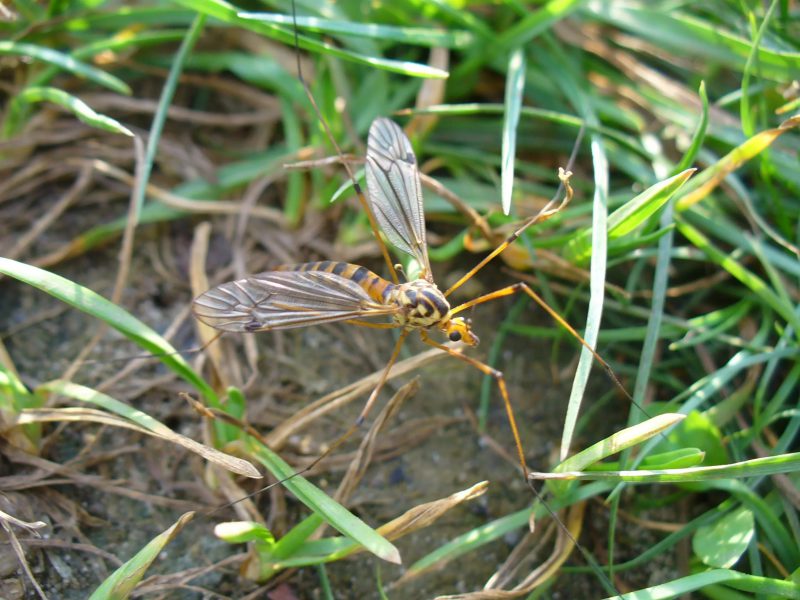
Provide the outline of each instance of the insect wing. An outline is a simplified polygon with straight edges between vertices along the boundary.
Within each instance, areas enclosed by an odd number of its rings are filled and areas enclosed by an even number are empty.
[[[206,292],[194,300],[193,311],[199,320],[217,329],[233,332],[252,332],[276,329],[285,329],[358,318],[366,318],[392,314],[397,308],[377,303],[357,283],[333,273],[318,271],[299,272],[295,271],[270,271],[220,285]]]
[[[426,275],[430,273],[426,243],[423,198],[416,159],[410,142],[400,127],[389,119],[381,118],[374,120],[369,131],[366,161],[366,177],[369,202],[374,215],[385,235],[395,247],[413,256],[421,265]]]

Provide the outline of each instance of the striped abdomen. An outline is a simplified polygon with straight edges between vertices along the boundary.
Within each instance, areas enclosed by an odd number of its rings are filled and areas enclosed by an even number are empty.
[[[285,271],[322,271],[337,274],[354,282],[364,289],[372,299],[385,305],[398,305],[402,310],[394,315],[393,319],[397,325],[406,328],[428,328],[448,322],[450,318],[450,308],[449,304],[437,287],[423,278],[401,284],[394,284],[363,267],[348,263],[332,261],[322,261],[294,265],[282,266],[275,269]]]
[[[384,304],[388,304],[388,299],[392,291],[396,286],[363,266],[342,262],[325,260],[294,265],[283,265],[274,269],[278,271],[321,271],[335,274],[352,281],[360,286],[375,301]]]

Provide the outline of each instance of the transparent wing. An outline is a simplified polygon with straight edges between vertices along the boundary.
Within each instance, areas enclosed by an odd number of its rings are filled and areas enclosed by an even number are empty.
[[[366,159],[366,177],[369,203],[377,221],[390,242],[397,248],[411,255],[420,263],[426,276],[430,274],[426,242],[423,200],[417,164],[410,142],[400,127],[389,119],[381,118],[374,120],[369,131]]]
[[[387,315],[396,312],[396,307],[383,305],[370,298],[366,291],[353,281],[335,274],[321,271],[270,271],[220,285],[199,296],[193,303],[193,311],[199,320],[217,329],[234,332],[253,332],[277,329],[286,329],[330,322]]]

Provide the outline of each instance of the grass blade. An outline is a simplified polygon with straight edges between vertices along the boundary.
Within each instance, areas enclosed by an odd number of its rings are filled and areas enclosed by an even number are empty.
[[[511,209],[512,197],[514,185],[514,165],[516,153],[516,137],[523,97],[526,63],[523,48],[518,48],[510,56],[506,83],[505,98],[505,110],[503,123],[501,180],[502,184],[502,206],[504,214],[508,215]]]
[[[667,584],[658,585],[619,596],[609,597],[603,600],[665,600],[678,597],[693,591],[702,590],[712,585],[723,583],[728,585],[722,589],[723,595],[718,597],[726,597],[724,590],[730,588],[762,594],[771,594],[773,598],[799,598],[800,586],[794,582],[746,574],[731,570],[718,569],[691,575],[673,580]]]
[[[85,78],[99,85],[121,94],[131,95],[131,89],[124,81],[108,73],[60,52],[32,44],[7,41],[0,41],[0,55],[22,56],[39,60],[58,67],[77,76]]]
[[[609,241],[616,240],[629,235],[665,205],[689,179],[694,173],[695,169],[689,169],[670,178],[655,184],[620,207],[609,216],[607,224]],[[591,242],[593,229],[589,229],[569,240],[565,254],[569,260],[578,264],[583,264],[592,257],[592,247]]]
[[[207,460],[231,472],[251,478],[262,478],[261,474],[252,464],[245,460],[219,451],[177,433],[149,415],[101,392],[88,387],[71,382],[60,380],[44,383],[36,388],[37,393],[50,393],[62,395],[90,404],[97,406],[108,412],[136,425],[141,431],[170,443],[179,445],[197,454]]]
[[[382,536],[318,488],[301,477],[295,476],[295,470],[266,446],[251,438],[248,447],[253,456],[268,468],[273,475],[280,480],[285,480],[281,483],[288,489],[305,505],[320,516],[339,532],[353,540],[381,559],[397,564],[401,562],[399,551]]]
[[[708,481],[722,479],[741,478],[789,473],[800,471],[800,453],[790,453],[720,465],[704,466],[676,469],[623,471],[593,471],[583,472],[579,471],[551,473],[530,473],[533,479],[553,480],[620,481],[638,483],[682,483]]]
[[[317,17],[294,16],[275,13],[255,12],[243,12],[237,13],[240,18],[277,25],[293,26],[295,24],[301,29],[314,32],[335,35],[357,36],[382,41],[391,41],[407,44],[428,47],[462,48],[473,42],[473,35],[467,31],[450,30],[444,31],[419,27],[400,27],[371,23],[359,23],[347,21],[338,21]]]
[[[18,110],[17,105],[48,101],[61,106],[71,112],[83,122],[93,127],[132,137],[134,133],[114,119],[96,112],[88,105],[78,98],[60,89],[49,87],[29,87],[22,90],[12,101],[11,111]]]
[[[298,36],[297,41],[300,48],[333,56],[358,63],[370,65],[371,67],[416,77],[447,78],[448,73],[424,64],[406,61],[400,61],[365,55],[359,53],[348,51],[326,43],[316,41],[304,36]],[[222,0],[178,0],[178,3],[187,7],[231,25],[242,27],[272,38],[291,46],[295,43],[294,33],[279,26],[266,22],[240,17],[237,7]]]
[[[138,584],[143,578],[146,571],[164,550],[167,545],[178,535],[183,528],[193,517],[194,513],[190,512],[183,515],[169,528],[152,540],[133,557],[114,572],[92,593],[89,600],[112,600],[128,598]]]
[[[26,264],[0,257],[0,272],[41,290],[79,310],[103,321],[130,339],[148,352],[152,353],[164,364],[196,388],[213,407],[221,407],[218,396],[200,375],[196,373],[171,344],[156,332],[123,309],[91,290],[58,275]]]

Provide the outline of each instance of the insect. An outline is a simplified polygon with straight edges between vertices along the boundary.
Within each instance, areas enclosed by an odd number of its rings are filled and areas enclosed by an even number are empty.
[[[366,158],[367,206],[372,216],[393,246],[413,257],[421,267],[419,278],[408,281],[392,267],[392,282],[360,266],[342,262],[324,261],[285,266],[214,287],[195,299],[192,310],[199,320],[221,331],[252,333],[342,321],[371,328],[400,328],[401,332],[390,358],[356,422],[362,423],[373,406],[406,339],[414,331],[418,331],[423,342],[471,365],[495,380],[503,400],[523,473],[527,477],[528,471],[517,426],[503,374],[492,367],[435,340],[428,333],[438,329],[451,341],[477,347],[479,340],[470,320],[457,315],[476,305],[522,291],[531,297],[588,347],[587,343],[524,283],[517,283],[453,307],[449,303],[448,296],[512,243],[526,228],[555,214],[571,200],[570,173],[561,170],[559,175],[565,190],[564,198],[557,206],[543,211],[526,221],[498,247],[446,291],[442,292],[435,283],[428,258],[421,183],[416,158],[409,140],[397,124],[387,118],[377,118],[369,130]],[[595,357],[606,367],[605,362],[590,348]]]

